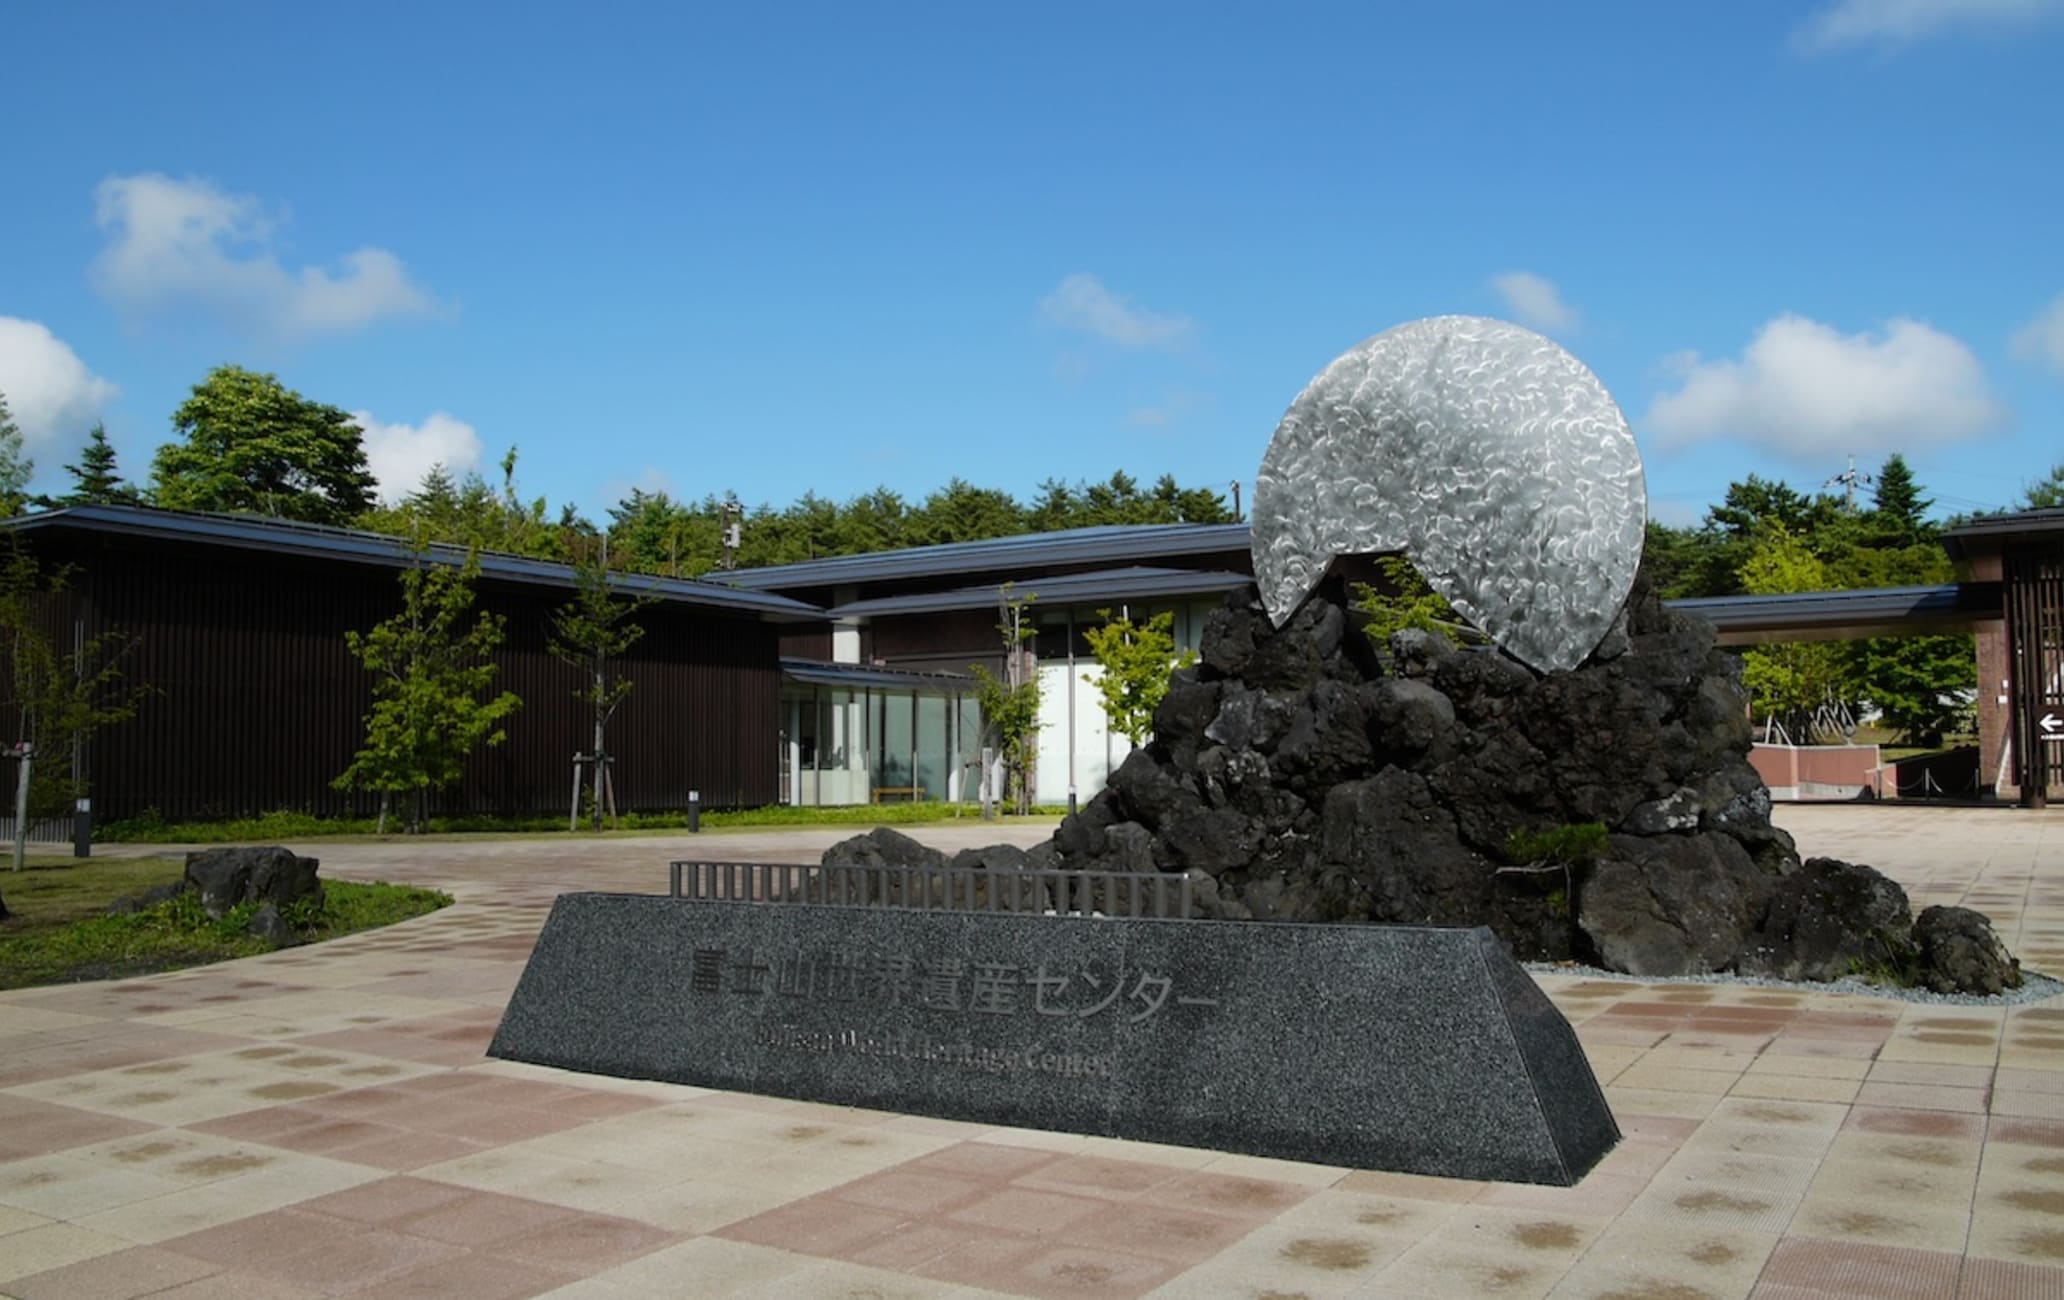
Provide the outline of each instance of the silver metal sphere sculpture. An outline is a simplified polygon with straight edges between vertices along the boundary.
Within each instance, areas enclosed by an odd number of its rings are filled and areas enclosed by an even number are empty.
[[[1540,672],[1575,668],[1597,647],[1623,606],[1640,563],[1647,501],[1641,461],[1626,419],[1595,375],[1555,342],[1514,324],[1482,317],[1444,316],[1404,324],[1370,338],[1335,360],[1291,403],[1264,457],[1254,497],[1251,544],[1257,581],[1272,620],[1280,625],[1298,608],[1338,555],[1404,553],[1434,590],[1507,652]]]

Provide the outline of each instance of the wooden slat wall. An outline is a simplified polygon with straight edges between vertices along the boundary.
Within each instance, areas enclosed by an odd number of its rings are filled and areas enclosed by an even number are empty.
[[[2003,590],[2008,640],[2017,781],[2024,791],[2049,791],[2058,776],[2053,763],[2055,742],[2042,736],[2035,720],[2046,711],[2064,706],[2064,689],[2060,689],[2060,673],[2064,673],[2064,570],[2049,552],[2009,552],[2005,555]]]
[[[103,536],[41,540],[44,550],[77,566],[75,605],[90,634],[117,629],[139,638],[127,672],[157,689],[136,720],[104,730],[89,757],[97,818],[117,820],[153,807],[169,819],[185,819],[291,809],[327,814],[366,811],[372,801],[330,789],[360,744],[371,680],[345,646],[345,631],[366,629],[399,609],[398,581],[392,570],[215,548],[148,545]],[[771,625],[678,606],[655,606],[640,615],[648,632],[630,655],[629,676],[638,684],[610,727],[619,804],[625,811],[684,807],[692,788],[709,808],[771,803],[778,797],[778,631]],[[502,745],[476,755],[463,786],[438,801],[442,810],[509,814],[563,811],[568,801],[572,755],[592,745],[587,711],[575,697],[581,675],[546,651],[549,616],[565,595],[483,584],[480,605],[508,619],[497,684],[524,699]]]

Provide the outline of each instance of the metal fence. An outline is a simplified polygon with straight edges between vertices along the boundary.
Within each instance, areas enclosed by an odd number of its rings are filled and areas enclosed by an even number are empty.
[[[669,866],[671,897],[692,901],[726,901],[896,907],[914,909],[1139,918],[1189,919],[1192,914],[1192,883],[1184,874],[1033,870],[989,870],[973,868],[676,861]]]
[[[60,845],[68,849],[73,848],[75,836],[75,818],[67,815],[62,817],[32,818],[28,820],[26,840],[28,844],[41,846]],[[15,819],[11,817],[0,817],[0,844],[11,844],[15,836]]]

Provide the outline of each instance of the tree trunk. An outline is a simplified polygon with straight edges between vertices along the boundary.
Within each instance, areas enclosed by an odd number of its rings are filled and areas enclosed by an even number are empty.
[[[386,834],[386,828],[390,810],[391,796],[390,792],[383,790],[380,797],[376,826],[376,834],[382,835]]]
[[[606,720],[601,703],[605,697],[606,681],[604,665],[598,655],[593,671],[593,750],[594,761],[592,774],[593,828],[598,831],[602,828],[605,776],[604,736]]]

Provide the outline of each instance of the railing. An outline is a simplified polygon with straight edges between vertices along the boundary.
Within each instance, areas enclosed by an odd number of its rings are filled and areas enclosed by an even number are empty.
[[[1178,919],[1191,918],[1192,890],[1188,876],[1172,873],[1128,873],[1045,870],[990,870],[973,868],[676,861],[669,865],[671,897],[685,900],[873,906],[933,910]]]

